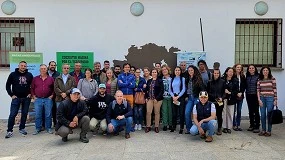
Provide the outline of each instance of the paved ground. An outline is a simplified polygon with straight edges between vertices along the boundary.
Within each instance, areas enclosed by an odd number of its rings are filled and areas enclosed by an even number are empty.
[[[273,126],[273,132],[271,137],[261,137],[256,134],[247,131],[237,132],[234,131],[232,134],[224,134],[221,136],[214,136],[214,142],[210,143],[206,143],[197,136],[183,135],[179,135],[177,132],[173,133],[162,131],[158,134],[151,132],[147,134],[142,131],[138,131],[131,134],[131,138],[126,140],[122,134],[116,137],[98,135],[94,137],[89,133],[90,142],[86,144],[78,141],[79,136],[78,134],[79,130],[76,130],[74,134],[69,137],[69,141],[65,143],[61,141],[60,137],[44,133],[34,136],[31,133],[35,130],[33,126],[27,127],[28,135],[25,137],[19,136],[17,127],[15,128],[14,135],[11,139],[4,139],[5,134],[6,124],[2,121],[0,124],[0,160],[5,159],[11,160],[16,159],[94,159],[99,160],[104,159],[123,159],[164,160],[173,159],[186,160],[197,159],[228,159],[285,159],[285,124]],[[247,121],[242,121],[242,127],[247,128]]]

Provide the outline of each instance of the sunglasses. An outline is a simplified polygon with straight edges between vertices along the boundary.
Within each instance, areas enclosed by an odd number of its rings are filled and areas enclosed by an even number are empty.
[[[68,68],[63,68],[66,69],[70,69]]]

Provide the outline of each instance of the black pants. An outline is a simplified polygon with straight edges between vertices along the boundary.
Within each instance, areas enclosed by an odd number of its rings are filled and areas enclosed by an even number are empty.
[[[184,129],[185,118],[186,117],[182,115],[185,115],[185,98],[179,98],[178,100],[180,103],[180,105],[176,105],[172,103],[173,104],[172,107],[172,113],[173,117],[172,121],[174,129],[176,129],[177,122],[177,118],[178,114],[180,115],[180,119],[179,121],[180,125],[180,129]]]
[[[249,115],[250,123],[250,127],[253,127],[255,129],[259,129],[260,125],[260,120],[259,107],[257,94],[246,94],[246,98],[248,106]]]
[[[53,104],[52,111],[52,115],[54,126],[56,126],[57,121],[56,116],[57,108],[55,100],[53,98]]]
[[[224,106],[225,105],[220,106],[216,103],[214,103],[215,105],[216,111],[216,115],[218,123],[218,128],[222,128],[223,118],[222,119],[222,114]]]

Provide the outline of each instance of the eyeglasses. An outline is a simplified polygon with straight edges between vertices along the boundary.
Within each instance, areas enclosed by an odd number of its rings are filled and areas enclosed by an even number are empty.
[[[134,71],[136,70],[132,70],[130,71]]]
[[[138,73],[142,73],[140,72],[135,72]]]
[[[70,69],[68,68],[63,68],[66,69]]]

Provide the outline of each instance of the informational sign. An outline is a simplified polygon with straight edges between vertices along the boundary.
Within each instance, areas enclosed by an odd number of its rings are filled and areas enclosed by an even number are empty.
[[[57,64],[58,68],[57,69],[60,73],[61,71],[61,66],[66,63],[70,65],[70,71],[73,71],[74,69],[74,64],[78,62],[81,63],[82,67],[82,71],[83,71],[87,68],[89,68],[93,69],[94,55],[94,53],[92,52],[57,52]]]
[[[177,54],[177,65],[180,66],[178,65],[182,62],[186,62],[187,68],[190,65],[195,65],[196,67],[199,60],[205,60],[206,62],[206,52],[200,51],[202,52],[176,52]]]
[[[39,75],[40,72],[39,71],[40,66],[43,62],[43,55],[42,53],[28,52],[9,52],[10,68],[10,72],[14,72],[16,67],[17,68],[18,68],[19,62],[23,61],[27,62],[27,68],[29,72],[33,74],[33,76],[35,76]]]

